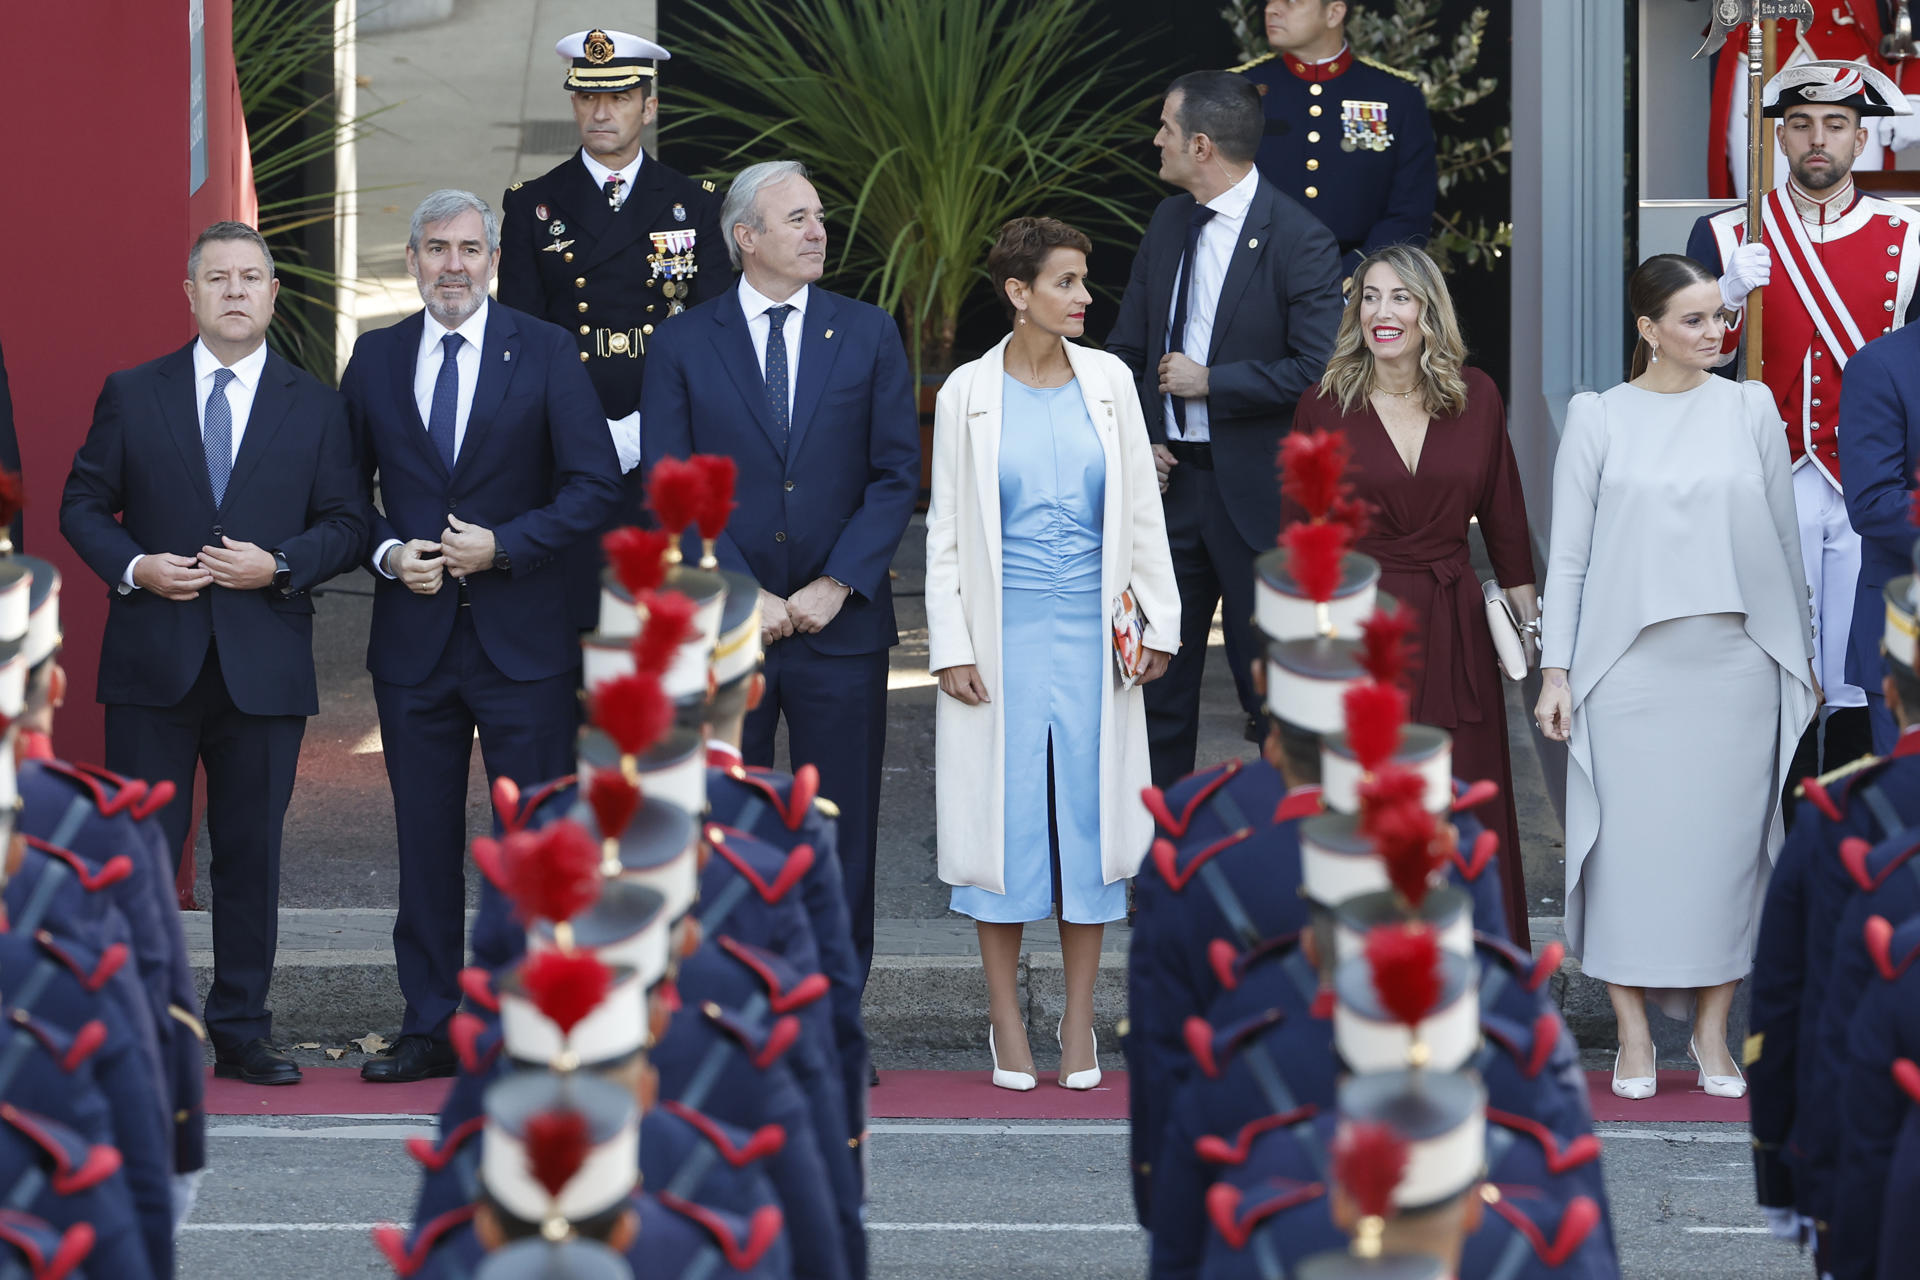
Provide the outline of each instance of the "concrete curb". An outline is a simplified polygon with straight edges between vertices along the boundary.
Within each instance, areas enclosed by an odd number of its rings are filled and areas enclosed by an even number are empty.
[[[864,1002],[867,1026],[876,1061],[885,1068],[964,1066],[984,1057],[986,992],[969,921],[950,919],[877,921],[875,959]],[[281,913],[280,951],[270,998],[276,1038],[285,1043],[313,1042],[340,1048],[371,1031],[395,1035],[403,1006],[391,952],[392,911],[376,909],[284,909]],[[1065,1000],[1062,961],[1051,928],[1033,931],[1034,948],[1022,955],[1019,986],[1032,1044],[1044,1070],[1054,1060],[1054,1030]],[[1584,1051],[1609,1054],[1616,1044],[1612,1011],[1605,984],[1586,976],[1569,955],[1549,982],[1553,998]],[[1102,1047],[1118,1048],[1117,1024],[1126,1009],[1125,957],[1130,931],[1114,925],[1107,934],[1096,998]],[[210,916],[192,912],[184,918],[193,967],[203,1000],[212,976]],[[1663,1061],[1684,1060],[1687,1032],[1682,1024],[1654,1017],[1654,1033]],[[1560,917],[1536,917],[1531,924],[1536,950],[1564,937]],[[1730,1043],[1739,1044],[1745,1035],[1746,991],[1742,986],[1730,1022]]]

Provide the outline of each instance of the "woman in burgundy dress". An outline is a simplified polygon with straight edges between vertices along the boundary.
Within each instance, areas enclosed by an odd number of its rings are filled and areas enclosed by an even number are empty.
[[[1368,533],[1356,548],[1381,563],[1381,589],[1416,611],[1420,660],[1413,673],[1412,720],[1451,732],[1456,777],[1498,782],[1501,795],[1473,812],[1501,840],[1499,861],[1509,929],[1517,944],[1528,946],[1527,905],[1513,801],[1504,694],[1480,584],[1470,564],[1469,523],[1476,516],[1499,584],[1523,623],[1539,615],[1525,504],[1498,391],[1486,374],[1464,365],[1465,350],[1448,290],[1434,262],[1418,248],[1391,245],[1362,262],[1320,387],[1299,403],[1295,429],[1342,429],[1350,445],[1356,493],[1374,509]]]

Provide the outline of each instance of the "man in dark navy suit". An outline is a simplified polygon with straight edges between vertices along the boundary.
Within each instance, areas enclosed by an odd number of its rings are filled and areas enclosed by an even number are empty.
[[[1212,617],[1224,599],[1225,648],[1252,742],[1263,739],[1262,709],[1249,672],[1261,646],[1253,627],[1253,558],[1276,543],[1281,520],[1276,454],[1298,402],[1321,378],[1342,311],[1339,256],[1333,234],[1263,178],[1253,164],[1263,129],[1260,96],[1245,77],[1226,72],[1196,72],[1177,79],[1167,93],[1156,140],[1163,178],[1185,190],[1161,202],[1144,236],[1107,346],[1134,370],[1161,477],[1167,531],[1181,592],[1182,645],[1163,678],[1145,688],[1153,783],[1164,788],[1194,770],[1201,684]]]
[[[889,650],[897,641],[888,569],[912,510],[918,485],[917,415],[905,352],[892,317],[872,306],[818,289],[828,243],[819,198],[797,161],[751,165],[731,185],[720,216],[733,259],[744,273],[737,288],[694,308],[655,336],[642,402],[643,456],[649,463],[694,452],[729,455],[739,466],[737,510],[716,548],[721,564],[760,583],[767,694],[747,720],[742,748],[747,765],[772,766],[777,722],[786,715],[793,766],[815,765],[823,793],[840,806],[840,849],[851,921],[863,982],[872,956],[875,832],[884,741]]]
[[[464,960],[465,796],[476,727],[488,777],[555,778],[572,768],[577,634],[567,613],[563,554],[602,525],[620,498],[620,469],[600,405],[569,335],[549,323],[488,300],[487,288],[499,260],[499,224],[493,211],[471,192],[444,190],[430,194],[414,212],[406,258],[427,309],[360,339],[342,382],[363,468],[379,473],[383,511],[374,517],[375,604],[368,652],[398,830],[400,885],[393,943],[406,1012],[401,1035],[388,1054],[362,1068],[369,1081],[406,1081],[455,1072],[447,1026],[461,999],[456,977]]]
[[[98,697],[106,706],[107,766],[190,796],[197,759],[207,769],[215,973],[204,1012],[219,1074],[265,1084],[296,1083],[301,1073],[270,1044],[271,1016],[265,1004],[276,948],[280,844],[306,719],[318,710],[311,641],[314,586],[352,567],[365,552],[370,512],[340,397],[265,347],[278,285],[269,251],[256,230],[224,221],[203,231],[189,257],[186,291],[200,335],[185,349],[108,378],[63,493],[60,520],[63,535],[112,591],[99,668]],[[161,819],[176,861],[189,840],[190,805],[182,800],[168,806]]]

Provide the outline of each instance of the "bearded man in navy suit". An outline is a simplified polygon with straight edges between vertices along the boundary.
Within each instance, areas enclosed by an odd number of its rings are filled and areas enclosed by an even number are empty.
[[[799,162],[779,161],[749,166],[732,183],[720,213],[732,260],[744,272],[737,286],[656,332],[641,403],[645,462],[697,453],[730,455],[738,464],[737,510],[716,548],[722,566],[751,575],[760,585],[767,694],[746,721],[742,750],[747,765],[772,766],[777,725],[786,716],[793,767],[816,765],[823,795],[839,806],[840,856],[862,982],[871,965],[879,784],[885,742],[888,650],[898,642],[888,572],[918,494],[918,416],[905,352],[894,319],[876,307],[819,289],[828,244],[819,197]]]
[[[488,299],[487,289],[499,260],[499,222],[492,209],[472,193],[445,189],[427,197],[413,215],[406,258],[427,310],[360,338],[342,383],[364,470],[378,473],[382,507],[373,522],[375,599],[368,655],[398,829],[400,884],[394,942],[399,981],[407,1006],[401,1035],[387,1054],[362,1068],[369,1081],[399,1082],[455,1073],[447,1026],[461,999],[457,978],[465,956],[464,885],[467,783],[476,728],[488,776],[534,782],[572,772],[577,638],[567,608],[563,553],[602,527],[621,498],[620,468],[599,402],[570,336],[556,326]]]

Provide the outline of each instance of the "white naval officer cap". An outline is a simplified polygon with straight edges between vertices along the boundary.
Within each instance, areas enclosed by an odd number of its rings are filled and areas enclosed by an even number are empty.
[[[567,35],[556,44],[556,54],[570,66],[564,87],[575,92],[616,92],[626,90],[656,76],[658,62],[669,60],[672,54],[657,43],[625,32],[596,28]]]

